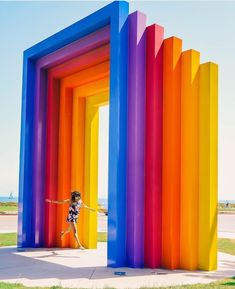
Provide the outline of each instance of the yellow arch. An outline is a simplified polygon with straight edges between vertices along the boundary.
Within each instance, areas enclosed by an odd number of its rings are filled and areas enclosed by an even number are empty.
[[[72,137],[72,178],[71,182],[72,190],[77,190],[81,191],[83,200],[89,207],[97,208],[98,184],[98,143],[99,121],[99,106],[107,104],[109,99],[109,90],[107,86],[105,91],[98,93],[94,90],[97,94],[87,97],[88,98],[81,97],[80,91],[80,86],[73,91],[73,114]],[[85,210],[81,210],[78,226],[79,237],[82,244],[87,248],[96,248],[97,240],[97,214],[92,212]],[[70,246],[75,248],[75,243],[73,238],[71,235],[70,242]],[[96,87],[97,90],[104,90],[104,87]],[[107,83],[107,79],[106,81],[103,83]]]
[[[99,126],[99,106],[104,105],[108,103],[109,95],[109,91],[107,90],[97,95],[95,95],[87,98],[86,103],[86,114],[85,137],[85,195],[84,202],[89,206],[93,208],[98,208],[98,148]],[[97,215],[96,213],[85,210],[84,213],[85,222],[84,227],[84,246],[87,248],[96,248],[97,244]]]

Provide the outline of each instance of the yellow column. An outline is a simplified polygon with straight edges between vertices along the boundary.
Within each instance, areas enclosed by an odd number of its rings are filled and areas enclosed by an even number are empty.
[[[217,166],[218,158],[217,160],[218,148],[218,66],[213,63],[205,63],[200,66],[200,87],[199,110],[199,269],[204,270],[217,270]]]
[[[86,114],[85,137],[85,188],[84,203],[90,207],[97,209],[98,207],[98,144],[99,122],[99,106],[104,105],[108,103],[109,94],[108,90],[98,95],[87,97],[86,102]],[[86,209],[84,209],[84,246],[87,248],[97,248],[97,214]]]
[[[199,116],[198,105],[199,107],[199,75],[200,53],[191,49],[182,53],[181,58],[181,191],[180,238],[180,267],[184,269],[191,270],[197,269],[198,263],[198,186],[199,162],[198,164],[199,147],[198,138]]]

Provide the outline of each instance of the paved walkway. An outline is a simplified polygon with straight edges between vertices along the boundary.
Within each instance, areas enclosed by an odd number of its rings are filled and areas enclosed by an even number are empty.
[[[26,251],[18,250],[14,247],[0,248],[0,281],[15,283],[22,283],[27,286],[45,286],[60,285],[64,287],[79,288],[102,288],[106,287],[119,288],[133,288],[159,286],[164,286],[180,284],[208,283],[222,278],[235,276],[235,256],[219,253],[218,271],[213,272],[176,270],[172,271],[160,269],[153,270],[149,269],[133,269],[123,268],[115,269],[106,267],[106,243],[99,243],[98,250],[77,250],[65,249],[61,250],[35,249],[31,249]],[[125,271],[127,276],[118,276],[114,275],[114,271]]]
[[[235,239],[235,214],[219,214],[218,217],[218,236],[224,238],[231,238]]]
[[[235,239],[235,214],[219,214],[218,217],[218,237],[221,238],[231,238]],[[10,216],[8,215],[0,215],[0,233],[5,233],[16,232],[17,230],[17,216],[15,215]],[[103,232],[107,231],[107,218],[104,214],[99,214],[98,217],[98,230],[99,232]]]
[[[7,233],[16,232],[17,230],[17,215],[0,215],[0,233]],[[107,232],[107,215],[106,217],[103,213],[99,213],[98,216],[98,231],[101,232]]]
[[[17,215],[0,215],[0,233],[7,233],[16,232],[17,230]]]

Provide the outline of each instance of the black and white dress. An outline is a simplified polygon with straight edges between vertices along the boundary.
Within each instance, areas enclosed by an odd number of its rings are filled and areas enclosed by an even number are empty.
[[[79,202],[73,202],[69,207],[69,211],[66,222],[72,222],[77,223],[79,214],[80,213],[80,209],[82,206],[82,200],[77,201]]]

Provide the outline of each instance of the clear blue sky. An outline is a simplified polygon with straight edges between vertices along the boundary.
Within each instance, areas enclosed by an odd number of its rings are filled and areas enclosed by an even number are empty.
[[[220,76],[219,89],[219,199],[235,199],[234,165],[235,161],[235,96],[234,92],[235,82],[234,74],[235,66],[235,2],[217,1],[202,2],[152,1],[131,1],[130,6],[131,11],[139,10],[147,14],[148,24],[156,23],[165,27],[165,37],[174,35],[183,39],[183,49],[193,48],[200,51],[202,62],[213,61],[218,63]],[[8,195],[10,191],[17,193],[18,185],[19,141],[20,125],[21,95],[22,65],[22,54],[24,50],[36,43],[84,17],[112,1],[96,1],[58,2],[54,1],[48,2],[11,2],[0,2],[0,34],[1,38],[0,45],[0,153],[0,195]],[[107,147],[107,125],[108,109],[103,107],[101,115],[102,131],[104,141],[101,152],[103,163],[107,163],[105,151]],[[99,189],[104,193],[108,184],[104,180]],[[106,175],[107,167],[103,170],[101,179],[107,179]]]

